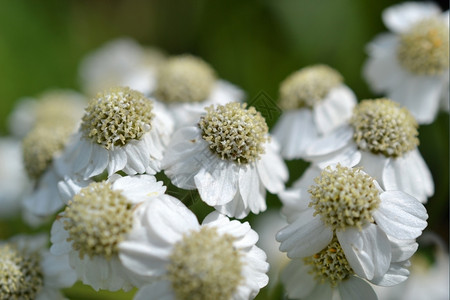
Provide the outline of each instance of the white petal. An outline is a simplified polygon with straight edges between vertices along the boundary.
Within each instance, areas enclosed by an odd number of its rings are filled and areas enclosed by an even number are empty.
[[[331,242],[333,233],[329,228],[325,226],[319,216],[313,217],[314,209],[309,209],[299,214],[297,220],[291,224],[280,230],[276,236],[277,241],[281,242],[280,251],[287,252],[287,255],[291,258],[300,258],[313,255],[321,250]]]
[[[388,271],[382,276],[375,278],[370,281],[374,284],[382,286],[393,286],[398,284],[408,279],[410,273],[408,269],[405,268],[404,263],[395,263],[390,265],[390,267]]]
[[[387,189],[383,184],[383,173],[390,159],[381,154],[374,154],[369,151],[361,151],[361,159],[359,163],[358,162],[358,167],[362,167],[363,171],[368,174],[380,184],[383,189]]]
[[[348,228],[344,231],[337,231],[336,235],[350,265],[358,275],[369,280],[384,273],[388,270],[391,259],[391,250],[389,241],[385,233],[374,224],[369,224],[360,231],[356,228]]]
[[[74,157],[73,158],[73,164],[72,162],[73,171],[76,173],[84,171],[86,167],[89,163],[92,153],[93,152],[96,145],[82,137],[81,137],[79,142],[80,144]],[[88,177],[90,176],[86,176],[84,177]]]
[[[203,201],[212,206],[219,205],[223,205],[231,201],[236,195],[238,187],[238,169],[236,165],[232,163],[218,159],[213,163],[203,167],[194,178],[199,193]]]
[[[272,193],[278,193],[284,189],[284,183],[288,178],[289,175],[287,167],[282,159],[278,153],[278,145],[275,140],[271,140],[271,141],[265,144],[265,151],[266,151],[256,163],[256,165],[260,180],[267,190]]]
[[[388,8],[383,11],[382,16],[383,21],[385,24],[391,31],[399,33],[405,32],[407,30],[415,23],[423,19],[440,14],[441,10],[437,5],[431,2],[406,2],[399,4],[395,5]]]
[[[68,232],[64,229],[63,220],[59,219],[56,219],[52,225],[51,232],[51,239],[52,245],[50,249],[51,253],[57,255],[66,254],[72,251],[73,249],[71,245],[72,244],[66,241],[69,237],[69,236]]]
[[[113,182],[113,190],[120,190],[123,195],[128,198],[131,203],[138,203],[146,200],[150,198],[158,196],[164,193],[166,188],[161,181],[157,182],[155,177],[151,175],[138,175],[134,176],[128,176],[122,177]]]
[[[363,280],[353,276],[350,279],[342,281],[338,286],[339,291],[341,299],[350,300],[361,300],[362,296],[366,300],[376,300],[378,299],[376,294],[372,287],[368,283]]]
[[[119,147],[117,147],[113,150],[109,152],[109,162],[107,168],[108,175],[110,176],[116,172],[123,169],[125,166],[127,162],[127,156],[125,151],[126,150]]]
[[[398,190],[403,191],[417,198],[420,202],[425,203],[429,197],[433,196],[434,190],[434,185],[431,173],[417,148],[395,159],[390,159],[383,172],[382,177],[385,190]]]
[[[321,138],[312,144],[308,148],[306,151],[306,155],[305,159],[310,160],[324,160],[319,156],[324,156],[333,154],[339,151],[345,147],[349,145],[352,140],[353,134],[353,129],[349,126],[342,126],[337,129],[331,133]]]
[[[136,300],[176,300],[170,281],[165,280],[161,280],[144,286],[137,292],[133,299]]]
[[[301,300],[319,300],[317,299],[324,300],[332,300],[333,298],[333,291],[334,289],[330,285],[326,283],[322,284],[318,283],[314,288],[310,294],[306,297]]]
[[[249,213],[250,209],[245,202],[244,202],[240,193],[236,193],[233,199],[229,202],[223,205],[217,205],[213,207],[222,214],[239,219],[245,218]]]
[[[332,89],[326,97],[325,99],[316,104],[313,110],[314,120],[320,135],[326,135],[345,123],[351,117],[356,101],[356,97],[352,91],[345,85],[340,86]]]
[[[416,239],[406,240],[402,240],[396,239],[391,236],[388,236],[391,246],[392,257],[391,261],[395,263],[408,260],[417,250],[418,248],[418,243],[414,240]]]
[[[258,213],[266,210],[266,202],[260,193],[260,181],[258,177],[258,174],[254,165],[247,165],[249,166],[239,167],[239,180],[238,178],[239,185],[239,192],[242,197],[242,199],[254,214],[258,214]]]
[[[381,202],[377,211],[372,215],[382,230],[397,239],[412,239],[416,238],[421,234],[423,229],[427,226],[427,222],[425,221],[428,217],[425,207],[415,198],[401,191],[385,191],[380,196]]]
[[[288,265],[283,269],[281,276],[281,280],[290,298],[302,298],[308,296],[316,286],[317,282],[311,274],[309,274],[309,266],[304,265],[302,259],[296,259],[290,261]]]
[[[92,155],[87,166],[86,165],[86,169],[84,172],[84,178],[92,177],[100,174],[106,169],[108,162],[109,155],[107,150],[105,148],[98,146],[100,147],[93,147]]]

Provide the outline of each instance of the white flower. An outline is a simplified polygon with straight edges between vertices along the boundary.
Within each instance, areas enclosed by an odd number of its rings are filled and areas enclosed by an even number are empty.
[[[231,221],[226,217],[216,212],[209,214],[200,225],[193,213],[178,200],[168,195],[162,195],[157,199],[145,203],[145,209],[140,216],[140,226],[136,226],[130,234],[128,239],[119,244],[119,255],[122,262],[129,270],[142,278],[143,282],[134,299],[220,299],[253,299],[262,287],[266,285],[268,281],[266,273],[268,269],[265,253],[255,245],[258,239],[257,233],[251,229],[247,222],[241,223],[236,220]]]
[[[95,95],[97,92],[117,86],[128,86],[147,95],[154,90],[156,81],[155,75],[157,67],[165,58],[164,54],[158,50],[153,48],[144,48],[135,41],[130,38],[119,38],[105,44],[101,47],[90,53],[80,62],[79,73],[83,90],[89,95]]]
[[[86,103],[85,98],[77,92],[70,90],[64,90],[57,89],[47,91],[35,98],[26,97],[28,98],[19,99],[8,118],[9,128],[13,135],[23,139],[36,124],[42,124],[49,121],[54,124],[61,122],[65,124],[70,122],[76,124],[83,114],[83,109]]]
[[[48,300],[60,300],[65,299],[58,289],[72,286],[76,280],[76,275],[69,265],[67,256],[54,256],[48,252],[46,248],[47,240],[45,236],[16,236],[6,242],[0,242],[0,299],[25,299]]]
[[[199,117],[204,113],[204,108],[213,105],[224,105],[230,101],[242,102],[244,95],[243,91],[230,83],[216,78],[214,70],[205,62],[201,59],[190,55],[180,55],[168,59],[160,68],[157,74],[157,83],[153,94],[157,100],[165,104],[170,112],[171,112],[176,123],[176,128],[193,125],[197,122]]]
[[[0,208],[0,218],[8,218],[17,216],[20,210],[23,196],[28,192],[31,187],[30,181],[27,177],[23,164],[21,142],[13,138],[8,137],[6,138],[0,138]]]
[[[307,159],[312,161],[322,168],[331,164],[340,163],[347,166],[360,166],[367,173],[378,181],[384,190],[401,190],[413,196],[423,203],[434,193],[434,183],[430,172],[417,147],[419,143],[417,125],[413,118],[405,108],[401,108],[395,103],[386,99],[377,99],[375,100],[363,100],[356,106],[349,126],[343,126],[334,132],[312,144],[307,151]]]
[[[400,284],[393,287],[387,288],[376,286],[374,288],[380,300],[420,300],[424,299],[435,300],[445,300],[449,299],[449,256],[443,241],[435,235],[425,231],[419,240],[420,245],[435,246],[432,252],[434,262],[430,261],[429,253],[417,252],[411,259],[412,264],[410,270],[411,273],[408,280]]]
[[[60,214],[52,226],[51,235],[51,252],[56,255],[69,255],[70,264],[75,270],[79,279],[84,283],[92,286],[95,290],[104,289],[115,291],[120,289],[129,290],[133,285],[133,278],[123,267],[118,258],[118,244],[125,239],[135,225],[135,215],[139,213],[139,204],[152,199],[164,193],[165,187],[151,175],[138,175],[125,177],[113,176],[107,181],[90,183],[87,187],[77,188],[73,185],[75,191],[79,188],[78,192],[68,204],[64,212]]]
[[[364,75],[374,91],[385,94],[393,100],[400,103],[408,108],[419,123],[427,124],[433,122],[441,102],[448,107],[449,95],[449,16],[448,11],[443,14],[438,6],[430,2],[407,2],[387,8],[383,13],[384,24],[393,32],[380,35],[368,45],[369,58],[364,68]]]
[[[80,176],[85,179],[98,175],[107,170],[109,176],[118,171],[122,171],[129,175],[145,173],[154,174],[160,170],[160,164],[163,157],[163,153],[168,142],[173,129],[173,123],[171,118],[160,105],[144,97],[143,93],[127,88],[113,88],[100,94],[92,99],[87,108],[78,133],[73,136],[63,156],[59,167],[63,173]]]
[[[281,153],[284,158],[289,159],[303,158],[305,151],[309,145],[320,137],[325,135],[331,132],[341,125],[348,121],[352,113],[353,108],[356,103],[356,98],[354,94],[347,86],[342,83],[342,77],[336,70],[324,65],[316,65],[301,69],[290,75],[280,86],[280,96],[279,105],[284,111],[273,130],[272,130],[274,138],[278,140],[281,146]]]
[[[369,283],[357,276],[337,239],[335,237],[324,249],[313,255],[302,259],[293,259],[282,272],[281,280],[287,292],[289,299],[329,300],[334,299],[359,300],[363,295],[365,299],[371,299],[376,300],[377,296]],[[392,262],[387,273],[371,281],[380,284],[389,286],[393,284],[397,284],[407,279],[409,272],[405,267],[409,265],[408,261],[397,262],[393,260],[404,259],[410,257],[417,248],[417,244],[413,241],[397,241],[393,243],[393,249]]]
[[[253,107],[246,109],[244,105],[234,102],[221,106],[206,108],[207,112],[200,120],[197,126],[181,128],[174,134],[164,159],[163,166],[165,173],[177,187],[188,189],[198,189],[201,199],[221,212],[231,217],[242,218],[248,215],[250,211],[256,214],[266,209],[265,194],[266,187],[271,193],[281,192],[288,175],[286,166],[277,152],[277,147],[267,134],[268,129],[264,119]]]
[[[400,191],[383,191],[378,185],[376,181],[361,170],[343,167],[339,165],[332,167],[326,167],[315,180],[315,184],[308,189],[302,186],[298,186],[289,191],[287,195],[283,192],[279,195],[282,201],[290,206],[283,210],[287,215],[289,225],[280,231],[277,235],[277,240],[281,242],[280,250],[286,252],[290,258],[301,258],[312,255],[320,251],[336,236],[351,267],[358,276],[370,280],[378,278],[386,273],[392,260],[392,252],[390,238],[402,240],[409,240],[417,238],[426,226],[427,215],[424,206],[416,199],[409,195]],[[311,171],[307,173],[311,176],[315,172]]]

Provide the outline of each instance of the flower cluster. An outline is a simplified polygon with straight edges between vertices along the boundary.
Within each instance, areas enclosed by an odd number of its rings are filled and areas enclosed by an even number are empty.
[[[342,299],[378,299],[372,285],[388,287],[403,283],[409,276],[410,259],[418,248],[417,239],[426,227],[428,215],[424,205],[435,191],[432,176],[418,149],[419,137],[418,124],[432,122],[440,99],[448,96],[448,12],[444,17],[430,4],[407,3],[387,9],[382,18],[397,35],[382,36],[369,45],[370,59],[363,71],[376,92],[385,93],[384,98],[359,101],[337,70],[322,64],[303,67],[289,75],[280,85],[278,102],[282,115],[271,131],[262,113],[245,100],[241,89],[219,78],[214,68],[201,58],[186,54],[170,57],[155,49],[146,49],[131,40],[123,39],[112,42],[86,57],[79,67],[83,92],[54,91],[43,94],[39,99],[21,102],[11,116],[11,123],[22,143],[0,142],[0,152],[8,146],[20,148],[21,154],[7,165],[15,180],[29,183],[16,189],[11,185],[0,197],[1,214],[18,211],[14,201],[19,197],[25,222],[36,227],[50,221],[50,249],[46,250],[47,239],[22,236],[0,242],[0,299],[61,299],[59,288],[70,287],[78,280],[96,290],[125,291],[135,290],[134,299],[254,299],[270,280],[273,288],[279,278],[289,299],[331,299],[337,295]],[[267,191],[281,199],[281,215],[275,212],[276,221],[269,233],[241,219],[267,211]],[[290,186],[286,186],[290,174],[284,159],[303,159],[310,167]],[[259,237],[267,244],[279,242],[279,251],[257,244]],[[195,209],[198,204],[203,209],[204,217]]]

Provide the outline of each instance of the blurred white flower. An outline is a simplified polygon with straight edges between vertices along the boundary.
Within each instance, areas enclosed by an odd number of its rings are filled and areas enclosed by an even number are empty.
[[[437,5],[431,2],[407,2],[387,8],[382,15],[385,24],[392,33],[381,34],[368,45],[369,58],[364,68],[364,75],[370,85],[375,92],[385,94],[393,100],[407,107],[420,124],[427,124],[433,122],[440,105],[448,108],[449,96],[449,15],[448,11],[443,14]]]
[[[60,300],[65,299],[59,289],[72,286],[76,280],[76,275],[69,265],[68,256],[54,256],[45,248],[48,241],[46,237],[42,235],[36,236],[26,236],[20,235],[12,238],[8,241],[0,241],[0,299],[25,299],[48,300]]]
[[[305,151],[310,144],[319,138],[331,132],[349,120],[356,102],[356,98],[354,94],[347,86],[342,83],[342,77],[336,70],[324,65],[313,65],[315,66],[306,67],[297,71],[292,74],[281,83],[279,105],[284,110],[283,113],[272,131],[274,138],[278,140],[281,146],[281,153],[284,158],[289,159],[303,158]]]
[[[114,175],[108,181],[91,183],[86,187],[74,188],[75,194],[63,213],[60,214],[53,224],[51,232],[51,240],[52,244],[50,251],[56,255],[69,255],[71,267],[75,270],[78,277],[82,282],[91,286],[96,290],[103,289],[114,291],[121,289],[128,290],[133,287],[133,278],[123,267],[118,258],[118,244],[123,241],[132,230],[139,212],[139,205],[146,200],[151,201],[165,192],[165,187],[151,175],[141,175],[122,177]]]
[[[165,55],[157,49],[143,47],[131,38],[121,38],[109,42],[89,54],[81,61],[79,69],[79,74],[83,91],[88,95],[92,96],[101,91],[118,86],[128,86],[132,89],[137,90],[148,96],[154,90],[156,81],[155,74],[157,67],[165,60]]]
[[[288,176],[287,168],[280,156],[275,141],[271,140],[268,134],[268,128],[263,117],[253,107],[247,108],[239,103],[233,102],[224,106],[210,107],[206,108],[207,113],[200,118],[199,125],[179,129],[174,135],[166,153],[163,163],[165,173],[177,187],[188,189],[198,189],[201,199],[209,205],[230,217],[242,218],[248,215],[250,211],[256,214],[266,209],[265,192],[266,187],[271,193],[277,193],[284,189],[284,184]]]
[[[335,235],[351,268],[359,277],[369,280],[381,280],[388,270],[392,261],[391,237],[395,239],[410,240],[418,237],[427,224],[426,220],[428,216],[424,207],[418,200],[401,191],[384,191],[380,188],[375,180],[359,169],[352,169],[338,165],[334,167],[328,167],[319,174],[312,171],[305,173],[314,178],[315,184],[309,187],[298,186],[279,195],[284,205],[283,211],[286,215],[289,225],[282,229],[277,235],[277,240],[281,242],[280,250],[286,252],[290,258],[301,258],[313,255],[322,250],[329,244]]]
[[[189,55],[173,56],[163,63],[158,70],[156,86],[153,95],[157,100],[166,105],[168,109],[173,115],[177,128],[185,126],[193,126],[204,112],[204,108],[213,105],[223,105],[229,102],[242,102],[244,95],[242,90],[228,82],[216,78],[214,70],[206,62],[199,58]]]
[[[258,239],[258,234],[252,230],[247,222],[241,223],[235,219],[231,221],[226,217],[216,212],[208,214],[200,226],[194,214],[177,199],[167,195],[162,195],[157,199],[144,203],[145,209],[140,216],[139,225],[134,228],[127,239],[119,245],[119,255],[122,262],[129,270],[142,278],[142,283],[134,299],[171,299],[253,299],[268,282],[267,272],[268,266],[265,253],[255,245]]]
[[[322,169],[329,165],[339,163],[350,167],[355,166],[362,167],[364,171],[378,181],[384,190],[401,190],[413,196],[423,203],[434,193],[434,183],[430,172],[417,147],[419,143],[417,127],[417,123],[408,111],[388,99],[378,99],[374,100],[363,100],[356,106],[349,125],[345,125],[311,145],[307,150],[306,159],[311,160]]]
[[[170,116],[161,105],[145,97],[142,93],[128,88],[116,87],[99,94],[90,101],[83,117],[79,131],[73,136],[61,158],[59,165],[61,172],[75,177],[80,176],[86,179],[98,175],[107,170],[109,176],[118,171],[122,171],[129,175],[146,173],[153,174],[159,171],[165,148],[173,131],[173,122]]]
[[[0,218],[10,218],[18,215],[22,204],[23,197],[27,192],[28,194],[31,187],[31,183],[27,176],[23,165],[22,150],[21,142],[11,137],[0,138]]]

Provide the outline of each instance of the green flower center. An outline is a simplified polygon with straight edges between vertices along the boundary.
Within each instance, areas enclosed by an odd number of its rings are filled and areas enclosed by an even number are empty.
[[[199,126],[202,131],[202,136],[204,140],[208,142],[210,149],[224,159],[235,161],[239,164],[244,164],[252,162],[259,159],[260,155],[264,153],[264,144],[267,140],[268,127],[263,117],[252,107],[246,110],[246,104],[242,104],[233,102],[225,105],[218,105],[216,109],[212,106],[205,108],[208,113],[200,118]]]
[[[387,99],[377,99],[375,100],[366,100],[362,101],[355,107],[353,115],[350,122],[354,129],[354,133],[353,137],[356,143],[361,150],[368,150],[375,154],[382,154],[388,157],[398,157],[416,148],[419,143],[417,130],[418,126],[414,118],[406,108],[400,108],[398,104]]]
[[[15,245],[11,244],[5,244],[0,246],[0,299],[35,299],[37,295],[43,286],[43,275],[40,264],[40,257],[38,253],[28,254],[19,251]]]
[[[171,103],[176,102],[201,102],[207,99],[211,91],[216,80],[214,70],[205,62],[199,58],[188,55],[183,55],[169,59],[161,66],[157,76],[157,87],[154,95],[160,100]]]
[[[205,300],[209,299],[226,300],[231,299],[241,281],[244,279],[241,274],[242,266],[240,253],[233,245],[235,238],[228,234],[219,235],[215,228],[207,227],[203,227],[198,231],[193,231],[183,236],[183,239],[175,244],[170,258],[170,262],[167,275],[178,299],[194,300]]]
[[[307,67],[295,72],[286,78],[280,85],[280,98],[279,103],[281,108],[287,110],[296,109],[305,107],[312,108],[319,101],[326,97],[330,90],[342,84],[343,80],[341,75],[335,70],[325,65],[317,65],[313,66]]]
[[[62,123],[68,123],[77,124],[82,116],[84,101],[83,97],[74,92],[62,90],[55,90],[46,93],[41,96],[36,112],[36,123],[40,124],[44,124],[50,121],[51,125]]]
[[[55,154],[64,149],[65,146],[71,134],[74,130],[74,124],[71,120],[67,120],[64,123],[61,119],[61,122],[53,122],[47,121],[41,125],[39,124],[29,132],[22,142],[22,147],[25,170],[26,170],[30,178],[37,179],[44,173],[52,162]]]
[[[314,215],[320,215],[322,221],[333,230],[344,230],[348,227],[357,227],[361,230],[364,225],[369,222],[373,222],[372,214],[378,207],[380,202],[379,191],[375,185],[373,178],[357,169],[343,167],[338,164],[334,170],[328,167],[322,171],[319,177],[315,178],[315,185],[311,186],[308,191],[311,195],[311,201],[308,207],[314,207],[315,211]]]
[[[335,236],[330,244],[320,252],[313,255],[313,256],[304,258],[304,263],[311,266],[311,273],[315,279],[323,283],[328,280],[332,287],[335,287],[342,281],[346,279],[354,273],[346,258],[341,246]]]
[[[69,203],[65,210],[64,219],[64,229],[68,232],[69,236],[68,241],[73,241],[72,246],[74,250],[79,252],[80,259],[87,255],[92,258],[94,256],[99,255],[109,259],[118,253],[118,244],[123,240],[125,235],[131,230],[133,221],[132,214],[132,204],[118,191],[112,190],[110,183],[102,182],[94,182],[80,191]]]
[[[99,93],[88,105],[86,112],[82,119],[81,129],[85,137],[97,143],[107,149],[109,149],[114,146],[123,146],[132,140],[137,140],[141,139],[143,135],[151,129],[151,121],[153,117],[152,110],[153,104],[149,99],[145,98],[143,94],[137,91],[126,88],[113,88],[103,93]]]
[[[408,31],[400,36],[399,45],[397,49],[397,55],[401,65],[412,73],[420,75],[438,75],[449,69],[449,27],[444,21],[436,18],[429,18],[421,21],[417,23]]]

